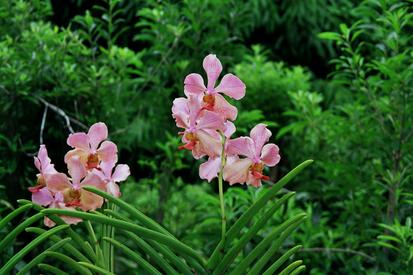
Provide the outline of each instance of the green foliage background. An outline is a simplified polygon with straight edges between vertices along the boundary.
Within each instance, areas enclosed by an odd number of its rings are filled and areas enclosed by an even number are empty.
[[[413,172],[413,3],[409,1],[383,0],[351,1],[310,0],[284,1],[255,0],[243,1],[200,0],[188,1],[82,1],[0,0],[0,216],[16,207],[15,200],[29,197],[27,187],[33,184],[35,176],[32,159],[40,143],[45,143],[58,169],[63,168],[62,157],[66,150],[65,139],[70,129],[82,131],[97,120],[109,124],[110,138],[120,146],[120,161],[130,164],[133,177],[122,186],[123,198],[160,222],[178,238],[192,247],[201,247],[207,255],[219,240],[219,206],[215,183],[208,184],[197,179],[197,166],[188,153],[177,150],[179,143],[170,110],[173,98],[183,95],[183,79],[189,72],[202,72],[202,58],[209,53],[216,53],[227,71],[237,74],[247,85],[247,96],[238,105],[237,134],[246,134],[255,123],[266,122],[274,133],[273,139],[281,148],[282,162],[269,172],[275,181],[297,164],[308,158],[315,159],[315,164],[298,177],[288,188],[298,192],[295,200],[285,205],[283,211],[269,223],[274,225],[304,209],[310,217],[289,239],[289,243],[301,243],[304,247],[299,254],[308,267],[307,274],[410,274],[413,269],[413,231],[411,227]],[[259,197],[260,190],[239,186],[226,189],[229,220],[234,219]],[[258,235],[262,240],[270,230],[269,226]],[[125,268],[134,269],[133,264],[124,261]],[[291,246],[287,241],[284,252]]]

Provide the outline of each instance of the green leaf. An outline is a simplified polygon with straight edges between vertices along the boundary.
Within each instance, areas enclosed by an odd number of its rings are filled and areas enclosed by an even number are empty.
[[[28,253],[35,248],[41,243],[51,236],[67,228],[69,226],[67,225],[61,225],[49,230],[37,237],[22,249],[10,259],[7,262],[0,270],[0,274],[8,274],[19,261]]]
[[[90,263],[84,262],[78,262],[78,264],[87,268],[94,271],[98,272],[98,274],[114,275],[114,273],[108,271],[102,268],[97,266]]]
[[[337,41],[340,41],[341,39],[341,38],[340,34],[333,32],[321,32],[323,33],[319,33],[318,36],[321,39]]]
[[[92,272],[87,269],[71,258],[63,254],[56,252],[51,251],[47,251],[45,252],[46,256],[55,258],[65,263],[74,271],[78,272],[78,274],[85,275],[93,275]]]
[[[21,213],[31,208],[33,206],[30,204],[26,204],[16,209],[10,213],[5,217],[0,220],[0,232],[10,221]]]
[[[291,273],[289,272],[291,272],[301,265],[304,262],[301,260],[297,260],[299,261],[296,261],[292,263],[288,266],[282,271],[278,274],[281,275],[286,275]]]
[[[249,229],[247,233],[243,234],[239,241],[228,251],[217,268],[218,271],[220,266],[223,268],[231,263],[235,259],[238,254],[245,246],[268,221],[273,214],[283,205],[283,203],[293,196],[295,193],[291,192],[284,195],[281,199],[277,200],[271,208]],[[245,270],[246,266],[238,265],[238,268],[240,271]],[[239,271],[234,271],[235,275]]]
[[[23,231],[29,226],[40,219],[44,217],[44,213],[37,213],[24,221],[24,222],[21,223],[15,228],[4,238],[2,240],[0,243],[0,251],[4,250],[17,236],[19,234]]]
[[[124,251],[125,255],[126,255],[134,260],[144,269],[150,274],[157,275],[163,274],[158,271],[158,270],[149,263],[138,254],[132,250],[128,248],[128,247],[113,239],[112,238],[104,237],[103,240],[109,242],[120,249]]]
[[[263,275],[268,275],[275,274],[279,267],[302,247],[301,245],[297,245],[289,250],[285,253],[264,272]]]
[[[89,220],[100,223],[108,224],[120,229],[124,229],[129,230],[136,233],[144,238],[150,239],[155,241],[166,245],[171,248],[175,250],[186,254],[196,259],[202,263],[204,260],[199,253],[194,250],[188,246],[182,243],[174,238],[132,223],[116,219],[111,218],[101,215],[92,214],[79,211],[64,210],[58,209],[46,209],[41,211],[46,215],[54,215],[52,214],[69,216],[81,218],[85,220]]]
[[[39,268],[43,270],[48,271],[57,275],[67,275],[69,274],[57,268],[47,264],[38,264]]]
[[[32,267],[36,266],[42,262],[46,256],[45,251],[41,253],[34,258],[20,270],[17,274],[17,275],[21,275],[28,274]],[[46,250],[47,251],[53,251],[57,250],[61,247],[65,245],[68,242],[72,240],[70,239],[72,238],[68,237],[64,239],[61,239],[53,245]]]
[[[260,209],[264,207],[267,202],[275,197],[279,190],[287,184],[291,180],[300,172],[306,167],[311,164],[314,160],[306,160],[291,171],[270,188],[265,191],[264,195],[253,204],[248,209],[234,224],[228,231],[225,238],[225,243],[228,244],[238,235],[241,230],[252,218]],[[207,268],[213,269],[218,263],[222,255],[221,251],[225,244],[221,241],[217,246],[213,252],[207,264]]]

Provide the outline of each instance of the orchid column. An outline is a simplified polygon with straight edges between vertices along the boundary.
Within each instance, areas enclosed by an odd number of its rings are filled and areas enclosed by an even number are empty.
[[[207,161],[201,164],[199,172],[201,178],[209,181],[218,176],[221,209],[222,231],[222,241],[224,241],[226,230],[226,220],[223,190],[223,180],[227,180],[230,184],[243,183],[257,187],[261,185],[261,180],[270,180],[263,173],[264,166],[275,166],[280,160],[278,147],[274,144],[266,144],[269,140],[271,133],[264,124],[258,124],[251,132],[251,137],[242,137],[235,139],[230,139],[236,130],[233,122],[237,116],[237,108],[228,103],[222,94],[238,100],[244,97],[246,86],[239,78],[232,74],[225,74],[219,85],[215,86],[217,80],[222,71],[222,66],[218,58],[211,53],[203,60],[203,66],[206,72],[208,81],[206,87],[201,75],[193,73],[186,77],[184,83],[184,91],[186,98],[182,97],[174,100],[172,110],[177,127],[185,129],[180,133],[183,144],[180,149],[191,150],[195,159],[208,157]]]

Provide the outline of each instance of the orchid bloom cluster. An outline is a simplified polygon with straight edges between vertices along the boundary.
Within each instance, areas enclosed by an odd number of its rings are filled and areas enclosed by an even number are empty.
[[[45,145],[41,145],[37,157],[34,157],[34,163],[39,172],[37,175],[37,184],[29,189],[32,194],[32,201],[37,204],[50,208],[69,209],[73,210],[78,208],[84,211],[96,210],[102,206],[104,202],[103,198],[95,194],[84,189],[85,186],[91,186],[96,187],[116,197],[120,197],[120,191],[117,183],[125,181],[130,174],[129,165],[121,164],[116,165],[118,159],[117,154],[117,146],[112,142],[107,140],[108,134],[108,130],[105,124],[100,122],[91,126],[88,133],[80,132],[68,135],[67,144],[73,149],[66,153],[64,160],[67,165],[69,176],[56,170],[49,157]],[[81,221],[81,219],[67,216],[60,217],[68,224],[75,224]],[[50,227],[54,226],[54,222],[46,217],[44,221],[45,225]]]
[[[177,126],[184,129],[180,134],[184,144],[179,148],[192,151],[193,157],[197,159],[208,156],[208,160],[200,165],[199,174],[201,178],[209,181],[218,176],[222,169],[223,179],[231,185],[238,183],[251,185],[257,187],[261,186],[261,180],[269,180],[269,177],[263,174],[264,166],[273,167],[280,161],[279,147],[272,143],[267,143],[272,134],[264,124],[258,124],[250,131],[250,137],[240,137],[231,139],[236,130],[233,122],[237,116],[237,108],[229,103],[223,95],[239,100],[245,96],[246,86],[239,78],[232,74],[225,74],[217,87],[216,83],[222,71],[222,64],[215,55],[209,54],[203,61],[203,67],[207,75],[207,83],[206,87],[201,75],[194,73],[189,74],[184,81],[184,92],[186,97],[176,98],[173,103],[172,114]]]

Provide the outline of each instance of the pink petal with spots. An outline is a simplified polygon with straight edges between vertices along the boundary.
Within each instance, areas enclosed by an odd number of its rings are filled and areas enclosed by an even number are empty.
[[[219,76],[222,71],[222,65],[218,58],[214,54],[210,54],[204,58],[203,63],[203,67],[207,74],[208,82],[207,88],[211,90],[215,87],[216,80],[217,80]]]
[[[268,142],[272,134],[270,130],[267,129],[265,124],[257,124],[250,132],[250,136],[254,142],[255,144],[255,149],[257,154],[261,154],[260,153],[264,144]]]
[[[187,96],[190,94],[200,94],[206,91],[206,87],[205,87],[203,79],[201,75],[194,73],[187,75],[184,81],[184,91]]]
[[[230,185],[238,183],[242,184],[246,182],[248,177],[249,169],[253,162],[249,159],[239,159],[230,164],[228,164],[224,167],[223,174],[224,180],[229,182]]]
[[[253,160],[255,155],[255,151],[254,144],[252,139],[248,137],[238,137],[240,138],[233,139],[228,141],[227,145],[226,150],[229,155],[241,155],[247,157],[252,160]]]
[[[220,169],[221,163],[221,157],[217,157],[213,158],[210,158],[205,162],[200,165],[199,170],[199,174],[201,179],[206,179],[210,183],[213,178],[217,177]]]
[[[279,150],[278,146],[272,143],[271,143],[263,146],[262,150],[261,157],[260,157],[264,164],[270,167],[272,167],[279,163],[280,159]]]
[[[112,180],[115,182],[121,182],[126,180],[130,174],[130,169],[128,165],[124,164],[121,164],[117,165],[114,172],[112,176]]]
[[[47,206],[52,203],[53,199],[53,197],[51,193],[48,189],[49,188],[42,188],[37,192],[32,193],[32,200],[33,202],[42,206]]]
[[[108,135],[108,131],[107,127],[104,123],[100,122],[96,123],[91,126],[88,132],[90,146],[92,151],[95,151],[103,140],[107,139]]]
[[[220,83],[215,89],[215,91],[219,93],[223,93],[230,97],[235,99],[238,100],[244,97],[245,95],[246,86],[245,85],[239,78],[232,74],[226,74],[222,79]]]
[[[85,133],[81,132],[77,132],[79,133],[70,134],[68,138],[67,139],[67,144],[73,148],[77,148],[82,149],[86,151],[90,150],[89,141],[89,136]]]

